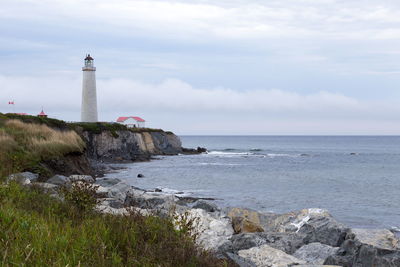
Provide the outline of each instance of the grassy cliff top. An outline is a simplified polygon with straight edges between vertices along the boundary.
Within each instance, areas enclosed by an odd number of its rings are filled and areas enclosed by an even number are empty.
[[[65,130],[69,129],[79,131],[87,131],[91,133],[98,134],[104,131],[111,131],[111,132],[127,130],[133,132],[141,133],[142,132],[165,132],[161,129],[147,128],[128,128],[124,125],[119,123],[105,122],[65,122],[65,121],[52,118],[46,118],[34,116],[26,115],[19,115],[10,113],[4,114],[0,113],[0,127],[6,120],[13,119],[17,119],[27,123],[44,124],[52,128],[56,128],[61,130]],[[168,131],[164,133],[170,134],[174,134],[172,132]]]

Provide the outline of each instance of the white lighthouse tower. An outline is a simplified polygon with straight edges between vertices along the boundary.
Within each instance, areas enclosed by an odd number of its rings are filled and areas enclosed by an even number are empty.
[[[81,119],[82,122],[97,122],[98,120],[97,106],[96,83],[95,73],[96,69],[93,64],[93,58],[88,54],[84,60],[84,67],[82,67],[83,74],[82,93]]]

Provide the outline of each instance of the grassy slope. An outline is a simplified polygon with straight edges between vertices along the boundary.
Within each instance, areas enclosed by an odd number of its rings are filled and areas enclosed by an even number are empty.
[[[77,209],[76,205],[66,202],[61,202],[34,188],[28,189],[12,183],[8,185],[0,184],[0,266],[160,266],[225,266],[229,264],[219,260],[196,246],[187,231],[178,231],[174,227],[171,219],[133,214],[129,216],[113,216]],[[81,125],[70,125],[61,121],[28,116],[6,115],[0,114],[0,178],[4,178],[7,174],[24,170],[35,170],[42,159],[61,157],[68,152],[82,152],[84,148],[83,142],[71,128],[83,126]],[[115,127],[112,125],[94,124],[100,127]],[[87,124],[82,127],[89,127],[94,125]],[[14,121],[9,119],[18,119],[22,121]]]
[[[0,178],[12,173],[27,170],[39,173],[45,172],[38,164],[42,161],[49,160],[58,158],[70,153],[83,153],[86,145],[76,132],[68,129],[67,125],[60,123],[56,120],[49,120],[49,124],[30,123],[30,120],[35,120],[36,117],[26,116],[26,122],[14,118],[8,119],[3,114],[0,118]],[[50,125],[58,128],[51,128],[47,125]]]
[[[187,232],[175,230],[170,219],[165,219],[154,216],[143,216],[133,213],[129,216],[119,216],[103,215],[93,212],[78,212],[73,205],[59,201],[34,189],[27,190],[16,184],[12,184],[8,187],[0,186],[0,258],[1,266],[96,266],[228,266],[226,262],[216,259],[211,255],[195,246]]]

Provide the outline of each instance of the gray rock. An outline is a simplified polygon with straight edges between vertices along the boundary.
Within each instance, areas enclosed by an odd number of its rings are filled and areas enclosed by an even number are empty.
[[[351,229],[351,232],[355,235],[354,239],[364,244],[366,244],[379,248],[383,249],[392,250],[400,249],[399,244],[400,246],[399,241],[397,237],[390,231],[386,229]]]
[[[326,259],[330,256],[336,254],[336,252],[340,249],[337,247],[331,247],[331,246],[319,243],[309,243],[311,244],[304,245],[293,254],[294,257],[304,260],[308,263],[313,264],[323,264]]]
[[[99,205],[102,206],[108,206],[115,209],[119,209],[124,208],[124,204],[120,201],[113,198],[104,198],[99,201]]]
[[[138,190],[130,190],[127,194],[124,203],[125,206],[131,206],[143,209],[156,209],[164,213],[168,213],[175,205],[175,198],[173,195],[161,194],[146,192]]]
[[[95,181],[93,177],[89,175],[72,175],[68,177],[71,182],[81,181],[90,183],[94,183]]]
[[[256,267],[255,263],[254,263],[251,261],[241,257],[239,255],[232,253],[226,253],[226,256],[233,261],[240,267]]]
[[[346,240],[342,244],[336,255],[329,256],[325,261],[324,264],[340,265],[346,267],[396,267],[400,266],[400,250],[392,250],[384,249],[367,244],[362,243],[356,238],[354,233],[351,233],[346,236]]]
[[[121,182],[105,189],[109,190],[108,191],[108,195],[110,198],[114,198],[122,202],[124,202],[127,196],[128,192],[134,190],[131,186],[123,182]]]
[[[214,212],[219,210],[218,206],[216,204],[206,201],[202,200],[198,200],[197,203],[196,201],[192,207],[198,209],[202,209],[208,212]]]
[[[231,237],[232,247],[233,251],[237,252],[237,251],[254,247],[257,247],[266,244],[272,247],[283,251],[289,254],[293,254],[299,248],[308,243],[308,240],[306,236],[298,233],[289,233],[267,232],[260,233],[247,233],[235,235]]]
[[[121,182],[121,180],[117,178],[98,178],[97,180],[96,178],[95,184],[99,185],[103,187],[110,187],[115,185]]]
[[[47,180],[46,182],[52,184],[60,186],[64,185],[68,183],[70,183],[70,181],[69,177],[68,177],[61,175],[54,175],[54,176]]]
[[[237,253],[241,257],[251,261],[258,267],[284,267],[301,264],[306,264],[306,262],[302,260],[296,258],[280,250],[271,247],[267,245],[263,245],[259,247],[254,247],[247,250],[242,250]]]
[[[306,209],[283,214],[261,213],[253,210],[237,208],[233,208],[227,211],[229,217],[234,218],[236,217],[243,218],[247,225],[251,226],[250,230],[254,228],[253,226],[261,226],[266,232],[295,233],[299,233],[305,235],[306,243],[317,242],[329,245],[334,247],[339,246],[343,241],[349,229],[342,224],[337,222],[326,210],[318,209]],[[240,232],[245,232],[241,228]]]
[[[23,185],[27,185],[38,180],[39,175],[34,173],[28,172],[24,172],[20,173],[17,173],[9,175],[9,176],[7,179],[7,181],[15,181],[20,184]]]

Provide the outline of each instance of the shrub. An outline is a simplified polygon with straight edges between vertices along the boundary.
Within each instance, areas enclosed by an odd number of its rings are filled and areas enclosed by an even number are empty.
[[[89,183],[85,181],[74,181],[71,186],[65,186],[61,187],[60,192],[66,201],[80,212],[88,212],[92,211],[98,202],[96,192],[99,186]]]

